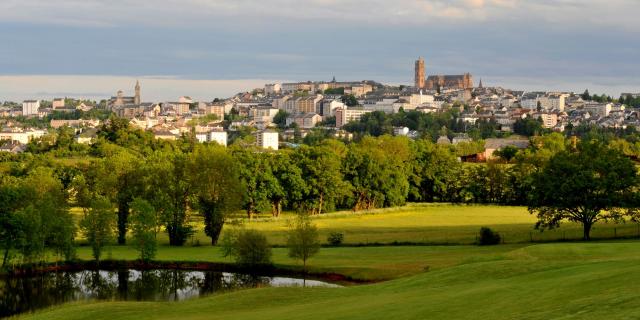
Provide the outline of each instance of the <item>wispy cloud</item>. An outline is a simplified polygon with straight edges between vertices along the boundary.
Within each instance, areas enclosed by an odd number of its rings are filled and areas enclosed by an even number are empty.
[[[638,7],[638,0],[611,0],[607,1],[591,0],[421,0],[262,0],[151,0],[130,1],[126,0],[3,0],[0,4],[0,18],[5,21],[15,21],[32,23],[110,27],[126,24],[185,27],[194,26],[208,26],[236,22],[249,27],[258,23],[288,24],[298,21],[322,21],[341,24],[362,23],[373,25],[387,24],[406,25],[431,25],[455,19],[459,23],[471,23],[488,20],[533,20],[570,26],[581,22],[630,29],[640,27],[640,21],[635,17]],[[609,15],[617,17],[612,20]]]

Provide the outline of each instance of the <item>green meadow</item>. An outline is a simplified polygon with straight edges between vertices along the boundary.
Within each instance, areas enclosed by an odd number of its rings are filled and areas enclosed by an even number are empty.
[[[22,316],[29,319],[359,319],[634,319],[640,316],[640,241],[619,239],[589,242],[547,242],[581,237],[581,228],[574,224],[563,224],[559,230],[541,232],[534,229],[535,219],[524,207],[413,204],[400,208],[384,209],[361,213],[343,212],[327,214],[313,218],[324,240],[329,232],[337,231],[345,234],[345,245],[341,247],[325,247],[308,262],[310,273],[339,273],[352,279],[372,282],[365,285],[349,285],[343,288],[264,288],[244,290],[180,302],[97,302],[73,303]],[[222,255],[220,248],[210,246],[208,238],[199,230],[185,247],[170,247],[163,235],[156,260],[174,261],[233,262]],[[240,215],[234,219],[246,228],[254,228],[266,233],[271,243],[282,246],[291,214],[286,214],[279,218],[261,217],[248,221]],[[593,232],[595,238],[636,237],[637,224],[598,224]],[[480,226],[488,226],[505,236],[506,244],[482,247],[472,244]],[[277,247],[273,249],[273,262],[280,268],[301,270],[300,263],[288,257],[286,248]],[[106,249],[106,259],[135,260],[138,253],[129,246],[112,246]],[[81,246],[78,251],[80,259],[91,260],[89,247]],[[196,227],[201,224],[194,216],[192,222]],[[532,235],[538,242],[530,243]]]
[[[590,243],[558,243],[523,245],[508,245],[485,248],[470,246],[448,247],[425,247],[337,248],[325,249],[314,261],[315,267],[339,270],[367,269],[395,270],[400,278],[373,284],[330,289],[310,288],[262,288],[217,295],[181,302],[104,302],[68,304],[23,317],[30,319],[288,319],[633,319],[640,317],[640,243],[633,241]],[[417,269],[426,265],[434,266],[427,271]],[[286,262],[279,257],[277,261]]]

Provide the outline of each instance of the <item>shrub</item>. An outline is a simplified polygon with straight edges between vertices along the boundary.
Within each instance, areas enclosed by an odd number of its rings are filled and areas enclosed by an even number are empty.
[[[272,264],[271,258],[272,254],[270,246],[265,235],[258,231],[254,230],[238,230],[240,231],[231,232],[225,235],[223,239],[223,250],[224,256],[232,256],[238,265],[247,268],[256,268],[268,266]]]
[[[480,232],[479,245],[495,245],[500,243],[501,239],[500,235],[496,232],[487,227],[481,227]]]
[[[338,246],[342,244],[344,239],[344,234],[340,232],[331,232],[328,237],[327,240],[330,245],[334,246]]]

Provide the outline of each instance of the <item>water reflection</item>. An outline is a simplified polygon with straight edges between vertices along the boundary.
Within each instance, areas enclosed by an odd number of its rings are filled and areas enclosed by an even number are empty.
[[[0,277],[0,317],[31,311],[62,303],[74,301],[93,300],[161,301],[178,301],[220,292],[242,288],[250,288],[268,286],[276,286],[339,287],[336,285],[320,281],[281,277],[270,277],[209,271],[157,270],[130,270],[113,271],[101,270],[91,270],[71,272],[55,272],[26,277]]]

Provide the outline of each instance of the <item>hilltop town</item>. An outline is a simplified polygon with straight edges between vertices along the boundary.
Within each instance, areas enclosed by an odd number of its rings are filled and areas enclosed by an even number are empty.
[[[452,75],[427,75],[424,58],[419,58],[415,63],[414,84],[396,86],[383,84],[372,80],[346,81],[309,81],[289,83],[274,83],[229,97],[212,101],[197,101],[188,96],[177,97],[175,101],[145,101],[141,82],[135,82],[132,96],[125,95],[125,91],[119,90],[110,98],[99,101],[81,100],[70,97],[42,100],[26,100],[21,103],[5,101],[0,108],[2,123],[0,138],[3,142],[0,151],[22,152],[28,143],[64,126],[74,129],[76,142],[90,144],[95,137],[98,126],[112,116],[128,119],[133,126],[152,132],[157,139],[175,140],[186,134],[193,134],[199,142],[214,142],[225,145],[235,142],[252,143],[262,148],[276,150],[282,146],[294,146],[310,135],[329,136],[349,140],[356,134],[377,134],[354,124],[360,122],[368,114],[382,114],[389,117],[400,114],[417,114],[445,121],[441,128],[424,128],[408,121],[396,121],[390,133],[415,138],[428,136],[435,142],[446,144],[493,138],[493,144],[518,146],[519,138],[547,132],[566,132],[581,127],[595,126],[608,129],[623,130],[640,126],[639,114],[636,108],[640,106],[640,93],[622,93],[618,99],[603,95],[590,95],[588,91],[580,93],[557,91],[544,92],[515,90],[483,84],[482,78],[476,83],[472,74]],[[495,138],[508,138],[498,143]]]

